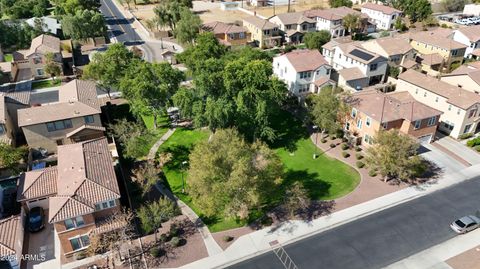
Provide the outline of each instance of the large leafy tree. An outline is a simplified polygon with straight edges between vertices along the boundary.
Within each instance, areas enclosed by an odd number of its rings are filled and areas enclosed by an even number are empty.
[[[12,146],[2,142],[0,142],[0,168],[4,168],[9,170],[15,173],[19,172],[18,164],[22,162],[26,156],[27,154],[28,149],[25,147],[16,147],[18,148],[12,147]]]
[[[0,20],[0,44],[3,49],[10,48],[11,50],[20,49],[25,49],[30,47],[31,41],[33,38],[43,33],[43,30],[36,27],[32,27],[26,23],[8,22]]]
[[[188,176],[189,191],[193,198],[193,202],[201,208],[207,216],[221,215],[246,219],[249,215],[252,209],[260,207],[266,202],[272,191],[281,181],[283,168],[282,163],[276,153],[260,142],[250,144],[244,141],[235,129],[223,129],[217,131],[209,140],[202,142],[196,146],[190,156],[190,168]]]
[[[59,64],[56,62],[55,61],[54,57],[55,57],[53,53],[47,53],[46,56],[45,72],[51,76],[53,78],[57,77],[61,74],[62,70]]]
[[[55,6],[55,14],[58,15],[63,15],[68,14],[73,15],[77,13],[77,11],[90,10],[97,10],[100,5],[100,1],[96,0],[51,0],[52,4],[53,2]]]
[[[322,30],[321,31],[315,32],[309,32],[305,34],[304,38],[304,42],[307,48],[310,49],[316,49],[320,51],[323,45],[330,41],[331,37],[330,31]]]
[[[193,4],[191,0],[166,0],[162,1],[160,5],[156,6],[154,10],[156,21],[158,25],[163,27],[165,26],[169,26],[171,30],[175,30],[176,27],[181,18],[182,9],[186,8],[188,9],[193,7]]]
[[[189,44],[193,43],[194,39],[198,36],[202,22],[199,16],[195,14],[186,7],[182,7],[180,14],[180,19],[177,24],[176,28],[174,30],[174,35],[176,39],[180,42],[185,44]]]
[[[391,178],[396,178],[402,180],[410,180],[415,174],[417,169],[422,161],[417,152],[419,145],[414,139],[406,135],[402,134],[396,129],[390,129],[392,130],[378,132],[374,140],[374,145],[368,148],[366,152],[366,161],[371,169],[377,169],[382,176],[387,180]]]
[[[352,1],[348,0],[329,0],[329,4],[331,8],[342,7],[340,6],[352,7],[353,3]]]
[[[178,89],[180,84],[185,78],[183,72],[174,68],[168,63],[151,64],[151,63],[135,59],[129,67],[120,82],[119,88],[124,96],[129,102],[133,112],[138,115],[149,114],[154,116],[154,127],[156,127],[157,118],[161,113],[165,112],[167,107],[171,104],[171,99]]]
[[[347,28],[349,33],[352,34],[352,38],[354,38],[361,26],[361,19],[360,15],[351,13],[352,14],[347,14],[343,19],[343,25]]]
[[[83,76],[86,79],[95,80],[100,87],[106,91],[109,96],[112,89],[119,89],[120,81],[123,77],[127,69],[131,64],[135,57],[133,53],[128,50],[125,46],[119,43],[111,45],[104,53],[96,53],[93,57],[91,62],[87,66],[84,71]]]
[[[149,203],[144,206],[140,207],[138,211],[137,210],[137,215],[140,220],[142,229],[147,233],[155,232],[155,239],[157,242],[157,229],[160,228],[162,223],[167,221],[172,218],[180,214],[180,211],[177,205],[168,198],[160,198],[159,200]]]
[[[318,95],[311,95],[309,98],[309,110],[311,118],[314,124],[324,133],[326,132],[333,133],[337,130],[342,127],[342,120],[345,113],[346,107],[345,103],[341,101],[341,96],[338,91],[334,90],[331,86],[326,88],[322,89]]]
[[[421,21],[427,18],[432,12],[431,3],[427,0],[383,0],[384,3],[392,6],[403,11],[409,18],[413,22]]]
[[[104,17],[100,12],[86,9],[84,10],[78,10],[73,14],[68,14],[63,16],[61,21],[63,33],[67,36],[77,40],[84,40],[88,38],[92,38],[106,35],[106,31],[107,29]]]
[[[51,6],[49,0],[0,0],[0,17],[5,16],[11,19],[25,19],[33,17],[40,17],[44,16],[48,14],[48,10],[47,9]]]

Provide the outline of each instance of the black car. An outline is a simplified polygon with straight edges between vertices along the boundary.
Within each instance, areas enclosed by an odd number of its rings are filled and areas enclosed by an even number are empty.
[[[28,220],[29,220],[28,224],[28,228],[30,232],[35,232],[39,231],[44,228],[45,224],[45,216],[44,211],[42,207],[35,207],[30,210]]]

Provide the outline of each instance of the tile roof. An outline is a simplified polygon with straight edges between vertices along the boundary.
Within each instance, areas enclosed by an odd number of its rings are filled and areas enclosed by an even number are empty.
[[[475,104],[480,103],[480,95],[474,93],[464,89],[454,86],[430,76],[421,73],[413,70],[408,70],[399,75],[397,79],[402,80],[434,93],[448,99],[447,102],[463,109],[467,109]]]
[[[286,13],[278,14],[274,16],[278,18],[282,24],[286,25],[295,24],[300,24],[305,22],[310,23],[316,23],[316,21],[315,20],[305,16],[303,12],[294,12],[290,13]]]
[[[356,42],[352,42],[350,43],[346,43],[337,45],[337,47],[341,49],[345,55],[358,61],[365,64],[368,64],[377,60],[381,60],[386,61],[388,60],[384,57],[376,53],[366,49],[359,45],[362,43]],[[358,56],[354,53],[353,53],[355,50],[360,52],[364,54],[369,54],[367,55],[372,56],[370,59],[365,59]]]
[[[215,34],[221,34],[238,33],[247,32],[247,29],[241,26],[240,26],[233,24],[228,24],[223,22],[215,21],[214,22],[206,23],[202,25],[202,29],[206,31],[212,32]]]
[[[314,81],[314,85],[317,86],[321,86],[327,83],[329,83],[334,84],[335,82],[328,77],[324,76]]]
[[[451,37],[452,33],[453,33],[451,29],[445,29],[441,28],[433,31],[422,31],[410,34],[410,38],[415,42],[419,42],[425,44],[427,44],[441,48],[450,50],[455,49],[460,49],[468,47],[463,44],[453,40]]]
[[[101,138],[80,143],[60,146],[58,146],[58,166],[57,195],[53,197],[49,198],[49,221],[53,223],[67,219],[75,216],[88,214],[95,211],[95,204],[112,199],[116,199],[121,198],[113,165],[113,161],[106,138]]]
[[[60,39],[56,37],[49,35],[43,34],[36,37],[32,40],[31,45],[29,51],[24,55],[27,56],[27,57],[35,53],[39,53],[43,54],[51,52],[52,53],[60,53]]]
[[[381,123],[394,121],[404,119],[402,120],[414,121],[440,115],[443,113],[442,112],[414,100],[412,96],[407,92],[386,94],[376,90],[363,90],[365,91],[360,91],[353,94],[351,100],[349,101],[351,106],[364,113],[374,120]]]
[[[23,230],[21,217],[18,214],[17,216],[13,216],[0,220],[0,257],[15,255],[22,255],[21,250],[22,246],[17,243],[23,236]],[[22,244],[24,242],[19,242]]]
[[[29,171],[25,173],[23,173],[19,180],[19,183],[17,201],[36,199],[53,195],[57,193],[57,181],[58,173],[56,165],[51,167],[44,168],[42,169]]]
[[[307,17],[312,18],[320,17],[327,20],[331,21],[335,20],[339,20],[343,19],[346,15],[351,14],[356,14],[360,16],[362,18],[368,18],[368,16],[367,15],[348,7],[343,6],[341,7],[326,9],[315,9],[304,11],[304,15]]]
[[[67,139],[68,138],[82,131],[83,130],[89,130],[104,131],[106,130],[105,127],[101,126],[89,125],[85,124],[87,125],[83,125],[76,129],[66,134]]]
[[[350,81],[359,79],[366,78],[366,75],[362,73],[362,71],[357,67],[354,67],[350,68],[346,68],[339,70],[338,71],[339,75],[343,77],[346,81]]]
[[[366,4],[362,5],[362,8],[364,8],[372,10],[379,11],[385,14],[390,15],[391,15],[395,13],[401,13],[403,12],[399,10],[389,6],[379,4],[371,3],[364,3]]]
[[[250,16],[243,19],[244,22],[247,22],[262,30],[273,29],[278,27],[277,25],[265,19],[260,18],[256,16]]]
[[[480,25],[471,25],[473,26],[468,26],[459,28],[456,30],[464,35],[468,38],[470,42],[476,42],[480,41]]]
[[[317,69],[323,65],[329,65],[324,58],[318,50],[295,50],[278,57],[285,56],[292,65],[297,72],[312,71]]]
[[[385,57],[396,55],[402,55],[407,53],[413,49],[408,39],[403,37],[386,37],[384,38],[380,38],[365,42],[361,44],[364,48],[373,49],[372,46],[368,46],[368,44],[373,44],[379,47],[381,49],[378,51],[374,51]]]
[[[81,80],[75,79],[59,87],[59,102],[71,102],[78,101],[88,105],[93,108],[101,111],[100,107],[100,103],[97,96],[97,90],[95,82],[91,81]]]
[[[480,69],[476,68],[472,66],[467,66],[463,65],[453,71],[452,73],[443,75],[445,77],[463,75],[465,75],[469,77],[478,84],[480,85]]]
[[[432,53],[434,54],[420,55],[416,56],[420,59],[421,63],[429,66],[441,64],[444,60],[444,59],[441,55],[437,53]]]

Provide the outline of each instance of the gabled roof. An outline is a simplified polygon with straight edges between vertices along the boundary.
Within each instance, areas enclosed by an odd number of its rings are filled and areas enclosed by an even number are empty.
[[[73,102],[78,101],[100,111],[100,104],[97,95],[96,86],[95,82],[91,81],[81,80],[75,79],[59,87],[59,102]]]
[[[36,199],[53,195],[57,193],[57,179],[58,173],[56,165],[51,167],[44,168],[42,169],[29,171],[23,174],[22,175],[19,180],[19,185],[17,199],[19,201],[27,200]]]
[[[339,75],[345,79],[347,81],[357,80],[359,79],[366,78],[366,75],[357,67],[353,67],[351,68],[347,68],[341,69],[338,71]]]
[[[315,23],[317,22],[313,19],[306,17],[303,13],[305,12],[294,12],[290,13],[286,13],[278,14],[272,17],[272,18],[277,17],[283,25],[300,24],[305,22],[308,23]]]
[[[434,54],[420,55],[417,56],[421,63],[430,66],[437,65],[441,64],[444,60],[444,59],[441,55],[437,53],[432,53]]]
[[[395,13],[401,13],[403,12],[399,10],[389,6],[379,4],[371,3],[366,3],[361,7],[368,9],[378,11],[384,14],[391,15]]]
[[[304,14],[306,17],[313,18],[319,17],[330,21],[339,20],[343,19],[346,15],[351,14],[356,14],[360,16],[362,18],[368,18],[368,16],[351,8],[350,8],[343,6],[342,7],[327,9],[315,9],[304,11]]]
[[[461,65],[463,66],[461,66],[453,71],[452,73],[443,75],[443,77],[457,76],[464,75],[468,76],[469,77],[478,84],[480,85],[480,69],[474,68],[476,67]]]
[[[60,53],[60,39],[56,37],[44,34],[41,35],[36,37],[32,40],[31,45],[29,51],[25,56],[29,56],[35,53],[39,53],[44,54],[51,52],[49,53]]]
[[[384,57],[374,52],[368,50],[359,45],[361,44],[357,42],[353,42],[351,43],[339,44],[337,47],[341,49],[345,55],[358,61],[362,63],[367,64],[380,60],[386,61],[388,60]]]
[[[474,93],[464,89],[454,86],[430,76],[421,73],[413,70],[408,70],[399,75],[397,79],[405,81],[418,87],[434,93],[443,97],[447,99],[447,102],[463,109],[467,109],[476,104],[480,103],[480,95]]]
[[[92,125],[82,125],[82,126],[66,134],[67,139],[68,138],[74,135],[79,133],[84,130],[91,130],[98,131],[102,131],[102,132],[106,130],[105,127]]]
[[[247,32],[247,29],[241,26],[240,26],[233,24],[229,24],[222,22],[216,21],[214,22],[206,23],[202,25],[202,29],[205,31],[213,32],[215,34],[223,34],[238,33]]]
[[[250,16],[243,19],[244,22],[247,22],[262,30],[264,30],[273,29],[278,27],[277,25],[265,19],[260,18],[256,16]]]
[[[53,197],[49,198],[49,220],[51,223],[60,221],[77,216],[95,212],[95,204],[108,200],[120,198],[120,194],[115,173],[113,166],[113,161],[106,138],[101,138],[80,143],[60,146],[58,146],[58,167],[57,194]]]
[[[445,29],[441,28],[433,31],[422,31],[414,33],[409,35],[411,39],[415,42],[419,42],[424,44],[428,44],[434,46],[444,49],[450,50],[455,49],[460,49],[468,47],[463,44],[453,40],[452,37],[453,31],[450,29]]]
[[[15,255],[21,255],[22,250],[22,246],[19,244],[23,244],[23,242],[18,242],[23,236],[23,232],[22,221],[20,215],[16,215],[18,216],[13,216],[0,220],[0,257],[3,257]]]
[[[381,38],[368,41],[361,43],[361,46],[367,49],[377,53],[385,57],[389,57],[395,55],[402,55],[407,53],[413,49],[408,39],[404,37],[384,37],[386,38]]]
[[[324,58],[318,50],[295,50],[290,52],[283,55],[285,57],[286,57],[291,64],[297,72],[312,71],[317,69],[323,65],[329,65]],[[283,56],[278,56],[281,57]]]
[[[456,31],[460,32],[468,38],[470,42],[476,42],[480,41],[480,25],[475,25],[471,26],[463,27],[457,29]]]

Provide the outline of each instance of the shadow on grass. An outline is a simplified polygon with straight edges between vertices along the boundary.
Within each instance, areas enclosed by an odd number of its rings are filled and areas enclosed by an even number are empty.
[[[308,194],[309,198],[313,200],[317,200],[328,195],[331,184],[320,179],[318,173],[310,173],[304,170],[288,170],[285,174],[285,179],[282,185],[282,189],[281,193],[283,199],[283,193],[292,186],[292,184],[298,181],[302,183]]]
[[[274,142],[269,145],[273,148],[284,148],[290,152],[294,152],[297,148],[296,143],[300,140],[309,136],[307,129],[302,122],[293,117],[290,112],[283,110],[279,110],[277,116],[273,119],[272,124],[277,133],[277,137]]]
[[[165,167],[170,170],[178,170],[187,169],[187,167],[182,167],[184,166],[182,163],[189,160],[189,156],[193,147],[189,147],[182,145],[173,145],[173,146],[166,147],[168,148],[162,150],[162,153],[168,153],[172,154],[172,159],[165,164]]]

